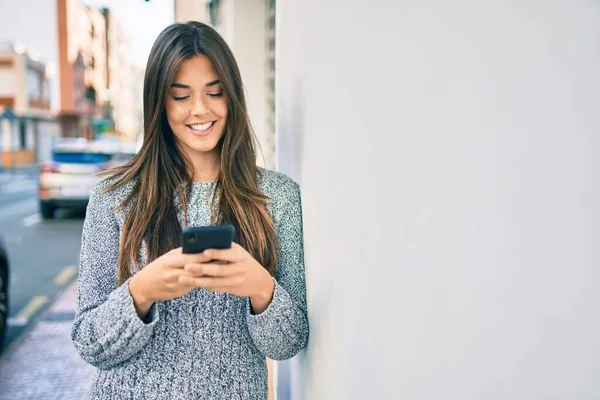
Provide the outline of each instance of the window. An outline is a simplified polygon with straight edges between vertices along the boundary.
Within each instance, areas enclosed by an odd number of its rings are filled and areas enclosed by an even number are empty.
[[[93,104],[95,104],[97,100],[97,96],[96,91],[94,87],[89,87],[87,88],[86,89],[85,96],[86,100],[87,100]]]

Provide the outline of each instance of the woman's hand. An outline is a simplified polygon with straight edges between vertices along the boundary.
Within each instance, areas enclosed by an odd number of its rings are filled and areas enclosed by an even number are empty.
[[[202,287],[212,291],[229,293],[250,298],[253,313],[258,314],[264,311],[271,302],[275,286],[274,282],[267,270],[261,265],[242,247],[234,242],[231,248],[222,250],[210,249],[202,253],[205,257],[205,261],[186,263],[184,270],[190,274],[179,276],[179,282],[185,286]]]
[[[154,302],[160,300],[170,300],[181,296],[187,293],[196,287],[194,285],[186,284],[185,281],[180,281],[179,278],[190,274],[183,269],[184,265],[192,263],[202,263],[211,260],[206,255],[200,254],[183,254],[181,248],[177,248],[163,255],[147,265],[133,276],[129,283],[130,292],[133,298],[137,313],[143,320]]]

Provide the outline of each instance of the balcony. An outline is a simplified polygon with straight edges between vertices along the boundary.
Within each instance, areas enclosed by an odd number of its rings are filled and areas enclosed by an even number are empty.
[[[33,98],[30,97],[28,100],[28,107],[32,109],[46,110],[50,110],[50,103],[48,98],[41,97]]]

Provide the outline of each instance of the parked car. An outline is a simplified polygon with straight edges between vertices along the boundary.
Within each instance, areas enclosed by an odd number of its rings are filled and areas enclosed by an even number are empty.
[[[0,238],[0,355],[2,352],[7,328],[8,308],[8,296],[9,274],[9,266],[7,254],[1,236]]]
[[[89,200],[90,190],[101,178],[98,173],[123,163],[130,159],[135,154],[135,150],[123,151],[125,145],[112,141],[88,141],[84,139],[63,139],[53,145],[52,160],[40,164],[39,187],[39,201],[42,218],[47,219],[53,218],[56,210],[60,208],[85,209]]]

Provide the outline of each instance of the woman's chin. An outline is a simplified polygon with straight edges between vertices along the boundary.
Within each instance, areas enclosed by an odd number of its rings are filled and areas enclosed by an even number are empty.
[[[187,147],[196,155],[212,154],[217,152],[217,143],[210,143],[212,144],[207,144],[197,145],[199,144],[188,145]]]
[[[185,137],[184,141],[178,138],[177,139],[180,149],[186,153],[191,156],[196,156],[204,154],[208,154],[216,152],[218,147],[218,141],[212,140],[206,140],[209,138]]]

